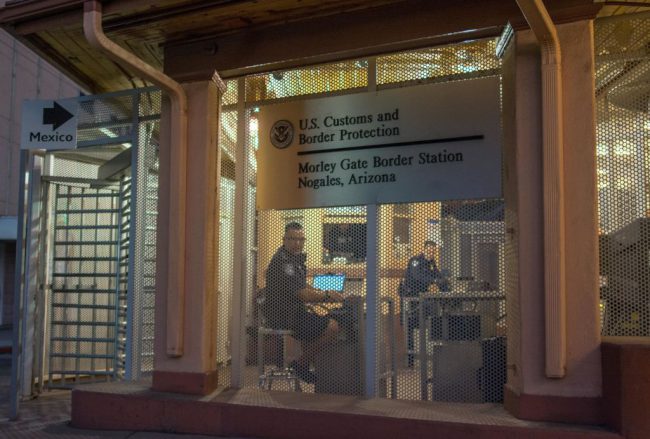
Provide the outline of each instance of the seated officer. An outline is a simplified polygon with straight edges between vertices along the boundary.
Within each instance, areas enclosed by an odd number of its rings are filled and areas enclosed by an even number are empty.
[[[409,297],[418,297],[420,293],[426,292],[430,290],[448,291],[448,283],[441,274],[436,264],[435,257],[438,248],[436,243],[432,241],[424,241],[424,252],[410,258],[407,265],[404,278],[400,284],[399,291],[400,298]],[[411,352],[414,348],[413,330],[419,326],[418,321],[418,313],[417,309],[410,309],[407,318],[407,349]],[[408,354],[408,365],[412,368],[414,361],[414,354]],[[425,307],[425,316],[429,316],[433,313],[431,307]]]
[[[318,315],[308,308],[307,303],[324,302],[343,302],[343,297],[339,292],[318,290],[307,284],[306,255],[303,251],[305,239],[303,227],[300,223],[293,222],[286,225],[282,245],[273,256],[266,271],[266,285],[262,310],[269,327],[276,329],[289,329],[294,332],[294,336],[301,344],[304,356],[291,364],[300,378],[310,383],[315,383],[315,375],[309,370],[315,354],[337,339],[340,330],[337,322],[327,316]]]

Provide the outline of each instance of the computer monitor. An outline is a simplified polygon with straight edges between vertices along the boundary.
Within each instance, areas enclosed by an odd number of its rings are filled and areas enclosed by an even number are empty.
[[[321,290],[337,291],[339,292],[343,291],[344,287],[345,279],[345,274],[341,273],[342,274],[318,274],[313,276],[313,282],[312,284],[314,288]]]
[[[328,252],[330,258],[343,257],[347,259],[347,262],[362,262],[366,259],[367,231],[367,227],[365,223],[323,223],[323,246]],[[325,261],[330,263],[331,260]]]

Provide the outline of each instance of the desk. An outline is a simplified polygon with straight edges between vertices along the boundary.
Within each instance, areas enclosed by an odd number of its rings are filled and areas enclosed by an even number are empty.
[[[374,340],[365,340],[364,328],[365,324],[364,302],[363,297],[353,297],[348,300],[346,318],[351,318],[350,322],[342,322],[338,320],[342,330],[341,337],[327,349],[317,355],[314,360],[317,378],[314,392],[321,393],[364,396],[364,367],[366,344],[378,342]],[[385,384],[387,379],[391,379],[390,388],[391,398],[396,398],[397,393],[396,364],[396,344],[394,319],[395,315],[395,304],[391,298],[382,298],[380,302],[388,304],[388,313],[383,327],[384,333],[381,339],[387,339],[387,347],[382,343],[378,351],[382,360],[378,379],[381,384],[378,396],[385,396],[387,391]]]
[[[346,299],[343,306],[331,309],[328,315],[337,321],[341,330],[339,338],[325,349],[317,354],[314,359],[314,365],[317,378],[315,385],[315,393],[354,395],[363,395],[363,360],[363,314],[364,303],[362,297],[355,296]]]
[[[494,335],[489,327],[495,330],[497,321],[502,317],[498,315],[499,302],[505,300],[505,294],[497,291],[473,291],[469,292],[426,293],[419,295],[418,317],[419,329],[419,350],[420,368],[421,400],[429,400],[428,383],[436,384],[438,355],[437,351],[442,346],[450,346],[449,350],[455,358],[461,358],[463,351],[468,353],[468,361],[458,363],[473,369],[475,362],[480,361],[480,350],[476,351],[476,341],[468,340],[452,336],[451,323],[451,317],[472,313],[480,318],[480,328],[477,340]],[[426,333],[429,326],[426,320],[425,307],[425,302],[430,302],[434,305],[432,315],[441,317],[443,321],[442,339],[437,340],[432,352],[432,378],[428,374],[429,370]],[[445,330],[444,318],[447,318],[447,330]]]

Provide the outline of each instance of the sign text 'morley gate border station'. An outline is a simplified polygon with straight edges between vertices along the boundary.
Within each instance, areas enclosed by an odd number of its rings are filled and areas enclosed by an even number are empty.
[[[499,84],[497,78],[483,78],[467,81],[428,85],[274,105],[262,108],[259,113],[258,190],[258,209],[300,208],[349,205],[501,197],[501,145]]]

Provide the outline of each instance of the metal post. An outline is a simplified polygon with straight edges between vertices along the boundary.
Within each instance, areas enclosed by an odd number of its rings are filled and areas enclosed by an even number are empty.
[[[377,352],[378,314],[377,264],[379,259],[378,248],[379,237],[378,233],[379,211],[377,204],[367,205],[367,235],[366,288],[366,313],[365,326],[362,334],[364,343],[363,358],[364,370],[363,370],[365,397],[372,398],[376,397],[377,377]],[[376,58],[369,58],[367,67],[368,83],[368,91],[376,91]]]
[[[428,398],[428,362],[426,340],[426,325],[424,308],[425,310],[425,298],[423,294],[421,294],[418,303],[418,323],[419,345],[419,359],[420,369],[421,391],[421,399],[426,401]]]
[[[367,251],[366,274],[366,313],[364,333],[364,366],[365,398],[372,398],[376,397],[377,377],[377,339],[378,309],[377,268],[378,252],[377,254],[379,236],[378,235],[378,206],[375,204],[367,205]]]
[[[24,267],[26,225],[25,216],[26,210],[25,201],[25,193],[30,184],[26,179],[26,173],[32,161],[31,155],[29,151],[21,151],[20,161],[19,182],[18,224],[16,244],[16,259],[14,289],[13,323],[12,344],[12,363],[10,405],[9,419],[14,420],[18,419],[19,401],[20,373],[21,347],[20,343],[21,337],[23,319],[21,318],[22,312],[23,288],[22,276]]]
[[[131,212],[129,218],[130,226],[127,295],[127,329],[125,359],[125,380],[132,380],[138,379],[141,373],[142,339],[142,318],[143,288],[136,288],[142,286],[144,277],[144,253],[143,248],[146,237],[146,186],[147,182],[146,173],[146,148],[140,146],[139,125],[139,118],[140,96],[139,92],[133,92],[132,99],[131,181],[131,193],[130,198]]]
[[[25,223],[25,241],[23,249],[25,264],[23,274],[23,294],[22,313],[21,348],[21,364],[22,372],[21,391],[23,395],[31,396],[33,392],[33,381],[35,338],[35,313],[36,297],[38,290],[38,262],[40,258],[38,243],[38,238],[33,235],[35,224],[40,225],[40,189],[42,158],[35,153],[30,154],[29,169],[30,176],[28,189],[25,195],[27,195]]]
[[[248,119],[245,104],[245,78],[239,78],[238,83],[237,126],[236,159],[235,164],[235,199],[234,234],[235,245],[233,252],[233,285],[231,333],[231,353],[232,357],[231,370],[231,387],[242,387],[245,359],[246,327],[246,301],[247,293],[251,287],[248,280],[248,254],[247,250],[251,229],[247,217],[249,196],[248,192],[249,182]]]
[[[382,329],[382,343],[388,343],[388,349],[390,354],[388,371],[383,370],[383,361],[385,361],[385,353],[380,350],[380,359],[382,362],[381,367],[383,372],[379,375],[384,379],[390,378],[390,399],[397,399],[397,368],[396,345],[395,310],[395,303],[392,297],[381,297],[381,304],[386,303],[388,310],[387,322],[386,323],[387,327]],[[383,337],[387,330],[388,332],[386,341]]]
[[[42,184],[40,192],[40,222],[39,226],[40,232],[40,238],[38,243],[39,265],[39,269],[36,274],[38,298],[36,312],[37,317],[34,322],[35,326],[35,342],[36,358],[34,372],[38,379],[35,389],[37,393],[41,393],[43,389],[45,370],[44,361],[46,353],[46,348],[49,332],[47,325],[49,320],[47,317],[49,306],[48,269],[50,261],[49,252],[49,240],[50,236],[48,227],[50,214],[49,201],[50,183],[45,181]],[[48,168],[51,159],[46,156],[42,163],[41,176],[49,172]]]

